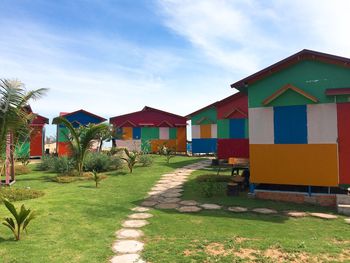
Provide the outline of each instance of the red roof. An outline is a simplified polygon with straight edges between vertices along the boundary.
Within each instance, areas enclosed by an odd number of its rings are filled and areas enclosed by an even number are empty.
[[[34,113],[35,117],[31,124],[32,125],[40,125],[49,124],[49,119],[38,114]]]
[[[126,123],[129,126],[149,126],[162,127],[166,125],[166,127],[172,126],[173,127],[182,126],[186,126],[187,119],[184,117],[164,111],[146,106],[140,111],[139,111],[123,115],[117,116],[110,118],[110,123],[116,127],[120,127],[125,126]]]
[[[330,89],[327,89],[325,92],[325,94],[330,96],[331,95],[350,95],[350,88],[334,88]]]
[[[238,104],[240,104],[239,107],[242,107],[244,112],[248,112],[247,111],[248,106],[247,95],[241,92],[238,92],[221,100],[208,105],[192,113],[187,115],[186,118],[188,118],[188,119],[197,114],[201,112],[210,108],[215,107],[218,109],[225,108],[225,106],[229,104],[230,105],[234,102],[242,101],[243,102]],[[246,103],[246,107],[245,105]]]
[[[248,86],[261,79],[265,78],[270,75],[282,70],[292,65],[297,63],[302,60],[315,60],[327,63],[332,64],[338,65],[346,67],[350,67],[350,59],[348,58],[333,55],[305,49],[301,51],[278,62],[245,78],[232,84],[231,83],[231,88],[235,88],[241,91],[248,87]]]

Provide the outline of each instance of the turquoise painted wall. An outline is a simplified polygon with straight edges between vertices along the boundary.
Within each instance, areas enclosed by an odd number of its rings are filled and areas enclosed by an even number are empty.
[[[319,99],[320,103],[329,103],[334,102],[334,96],[325,96],[325,90],[329,88],[341,88],[350,87],[350,68],[347,68],[339,66],[316,61],[310,61],[306,60],[300,62],[261,80],[258,81],[249,86],[248,91],[249,108],[262,107],[262,101],[264,100],[286,84],[291,84],[316,97]],[[288,90],[286,93],[282,95],[270,104],[268,106],[298,105],[311,104],[313,102],[298,94]],[[337,102],[349,101],[347,96],[337,96]]]

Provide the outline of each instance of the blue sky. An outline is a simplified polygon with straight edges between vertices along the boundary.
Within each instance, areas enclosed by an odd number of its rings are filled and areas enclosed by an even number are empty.
[[[304,48],[350,57],[350,36],[348,32],[350,1],[300,1],[265,1],[185,0],[181,1],[163,0],[134,1],[126,0],[43,1],[35,0],[2,0],[0,22],[0,70],[2,78],[17,78],[24,82],[28,89],[51,88],[45,99],[31,103],[35,111],[52,119],[62,111],[68,112],[82,108],[107,118],[141,109],[145,105],[184,115],[235,92],[230,88],[230,84]],[[54,127],[48,127],[48,134],[54,134]]]

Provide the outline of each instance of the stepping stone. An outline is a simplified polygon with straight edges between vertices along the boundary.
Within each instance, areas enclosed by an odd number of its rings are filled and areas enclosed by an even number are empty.
[[[350,224],[350,218],[346,218],[344,219],[345,223]]]
[[[323,219],[335,219],[338,217],[335,215],[323,213],[310,213],[311,216],[317,217]]]
[[[182,206],[176,209],[180,212],[183,213],[185,213],[198,212],[202,210],[203,209],[197,206],[189,206],[185,205],[187,206]]]
[[[116,232],[117,239],[137,239],[143,236],[144,235],[143,231],[135,229],[122,229]]]
[[[144,226],[149,224],[149,222],[145,220],[127,220],[123,222],[122,226],[128,228],[140,228]]]
[[[201,207],[208,210],[217,210],[222,208],[222,206],[215,204],[202,204]]]
[[[285,212],[287,216],[298,218],[305,217],[309,215],[305,212],[291,211],[287,211]]]
[[[183,195],[180,193],[165,193],[161,195],[163,196],[161,197],[170,198],[180,197]]]
[[[155,207],[159,209],[175,209],[179,207],[180,206],[176,203],[162,203],[155,206]]]
[[[163,193],[165,191],[153,191],[146,193],[150,196],[158,195]]]
[[[228,207],[228,211],[239,213],[242,212],[247,212],[248,210],[248,208],[236,206],[237,207]]]
[[[197,206],[198,204],[198,202],[194,200],[183,200],[185,201],[181,201],[180,204],[186,206]]]
[[[179,198],[165,198],[160,202],[165,203],[176,203],[182,200]]]
[[[164,198],[160,195],[153,195],[155,196],[150,196],[145,199],[145,201],[159,202]]]
[[[157,204],[157,202],[155,201],[143,201],[141,204],[142,206],[151,207]]]
[[[119,240],[121,241],[117,241],[113,246],[113,250],[115,253],[130,254],[137,253],[143,250],[144,246],[144,243],[134,240]]]
[[[150,210],[149,208],[145,207],[138,206],[131,209],[131,210],[135,212],[146,212]]]
[[[128,218],[133,219],[147,219],[153,217],[153,215],[149,213],[136,213],[129,215]]]
[[[174,194],[180,193],[184,191],[185,190],[178,188],[180,189],[172,189],[166,190],[163,194],[169,193]]]
[[[109,261],[112,263],[146,263],[145,261],[141,259],[140,255],[136,254],[124,254],[126,255],[121,255],[115,256]]]
[[[276,214],[277,212],[276,210],[265,208],[254,208],[256,209],[252,209],[252,211],[260,214]]]

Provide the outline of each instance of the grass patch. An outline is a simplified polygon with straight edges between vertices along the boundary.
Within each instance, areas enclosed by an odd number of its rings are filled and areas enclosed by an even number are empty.
[[[28,189],[9,187],[0,187],[0,200],[3,198],[5,198],[12,202],[13,201],[20,201],[25,200],[38,198],[44,195],[44,192],[39,190]]]

